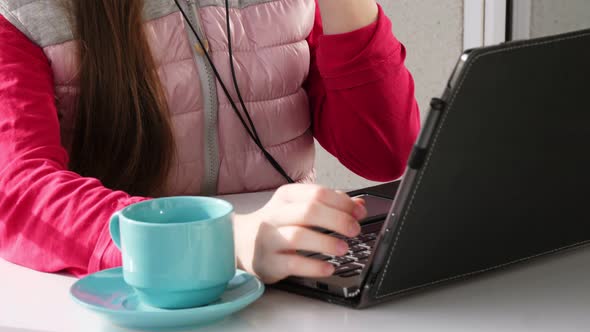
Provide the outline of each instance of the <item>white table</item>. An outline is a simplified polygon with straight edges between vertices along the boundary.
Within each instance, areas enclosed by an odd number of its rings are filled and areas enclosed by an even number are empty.
[[[541,259],[535,262],[412,295],[375,307],[359,311],[325,303],[275,290],[268,290],[262,298],[241,312],[221,322],[202,328],[197,331],[266,331],[270,332],[309,331],[474,331],[590,331],[590,247]],[[68,290],[75,279],[67,276],[35,272],[0,260],[0,332],[40,332],[44,331],[71,332],[93,331],[114,332],[123,330],[102,321],[96,316],[75,304],[69,297]],[[236,206],[237,211],[249,211],[263,204],[270,194],[249,194],[228,197]]]

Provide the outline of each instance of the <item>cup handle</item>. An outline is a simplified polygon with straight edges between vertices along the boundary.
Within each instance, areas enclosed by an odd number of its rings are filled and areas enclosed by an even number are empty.
[[[111,237],[114,243],[119,250],[121,250],[120,234],[120,230],[119,213],[117,212],[111,216],[109,225],[109,229]]]

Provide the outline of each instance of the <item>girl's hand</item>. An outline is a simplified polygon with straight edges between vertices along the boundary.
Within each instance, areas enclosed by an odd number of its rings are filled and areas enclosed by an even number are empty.
[[[295,251],[302,250],[322,253],[338,256],[345,255],[349,248],[344,241],[312,229],[313,226],[333,231],[348,237],[356,237],[360,232],[359,220],[364,219],[367,213],[362,199],[352,199],[344,193],[335,191],[315,185],[295,184],[280,187],[272,198],[263,208],[249,215],[236,215],[234,222],[236,252],[239,266],[261,278],[264,283],[274,283],[291,275],[309,277],[324,277],[332,275],[334,268],[330,263],[298,255]]]

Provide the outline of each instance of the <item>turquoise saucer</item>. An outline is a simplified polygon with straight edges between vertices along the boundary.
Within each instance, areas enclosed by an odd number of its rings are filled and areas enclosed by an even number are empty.
[[[207,306],[184,309],[170,310],[151,307],[140,303],[133,289],[124,282],[121,267],[97,272],[75,282],[70,289],[70,294],[76,302],[102,316],[114,324],[125,328],[157,330],[157,329],[187,327],[205,325],[222,319],[229,315],[242,309],[259,298],[264,293],[264,285],[255,277],[238,269],[235,276],[230,282],[226,290],[219,300]]]

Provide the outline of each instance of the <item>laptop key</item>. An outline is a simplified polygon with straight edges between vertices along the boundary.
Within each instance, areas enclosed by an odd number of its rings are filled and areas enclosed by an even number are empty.
[[[334,272],[334,275],[338,275],[352,271],[357,270],[361,268],[362,267],[356,264],[350,263],[349,264],[343,265],[336,268]]]
[[[343,265],[344,265],[354,261],[350,259],[345,257],[337,257],[329,261],[328,262],[337,267]]]
[[[364,246],[359,244],[360,245],[355,245],[349,248],[349,253],[354,253],[367,250],[368,249]]]
[[[355,263],[360,264],[364,266],[368,263],[368,258],[364,258],[366,259],[362,259]]]
[[[357,245],[363,243],[364,241],[357,237],[353,238],[349,238],[345,240],[349,246],[352,246]]]
[[[370,250],[371,248],[372,247],[365,243],[361,243],[363,244],[359,244],[359,247],[363,248],[363,250]]]
[[[349,258],[345,257],[338,257],[333,260],[337,262],[341,265],[347,264],[351,262],[353,262],[353,260]]]
[[[330,260],[327,262],[331,264],[335,267],[339,267],[341,264],[334,260]]]
[[[357,259],[360,260],[368,258],[371,254],[371,252],[369,251],[365,251],[363,252],[362,252],[356,255]]]
[[[345,256],[345,257],[354,261],[358,261],[359,259],[354,255],[349,255]]]

